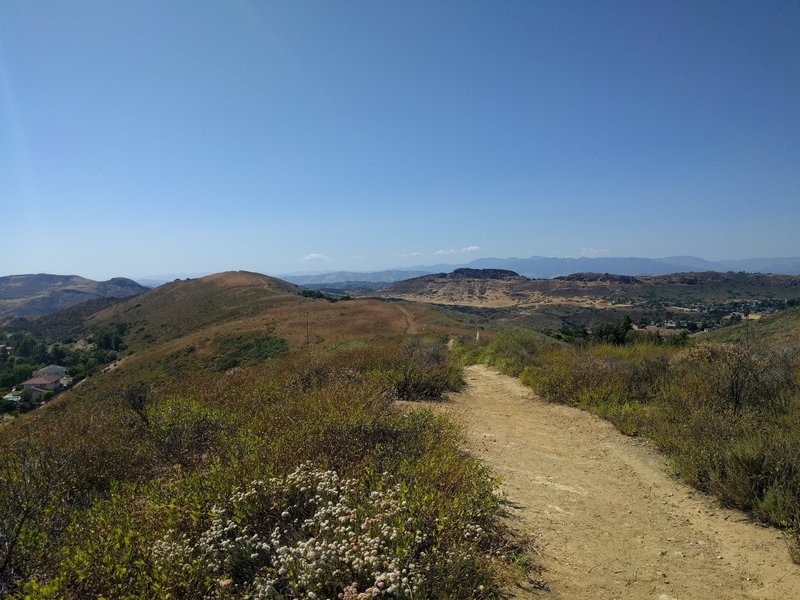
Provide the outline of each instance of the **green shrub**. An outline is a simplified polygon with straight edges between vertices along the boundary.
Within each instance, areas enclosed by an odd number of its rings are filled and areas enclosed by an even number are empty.
[[[218,344],[218,356],[215,361],[215,367],[217,371],[225,371],[235,367],[256,365],[270,358],[284,355],[288,353],[289,349],[287,340],[268,334],[261,336],[243,335],[221,340]]]
[[[462,451],[458,430],[445,418],[426,411],[400,411],[388,399],[396,393],[392,370],[408,368],[426,385],[413,393],[441,393],[462,383],[442,340],[416,340],[404,345],[388,340],[275,358],[266,365],[219,374],[201,373],[149,389],[144,404],[125,402],[125,391],[111,393],[103,403],[71,405],[44,428],[29,430],[27,436],[57,441],[54,493],[44,493],[42,507],[26,526],[25,543],[16,547],[13,572],[2,580],[2,593],[11,598],[160,597],[242,597],[269,586],[288,594],[312,592],[327,598],[376,585],[375,568],[398,597],[444,598],[500,598],[497,564],[507,561],[494,480],[485,468]],[[350,520],[329,532],[333,506]],[[0,445],[0,464],[10,464],[8,450]],[[0,503],[0,515],[10,516],[11,503]],[[336,553],[353,542],[351,555]],[[303,552],[312,549],[320,555],[314,559]],[[278,557],[276,548],[288,549]]]
[[[372,372],[372,377],[379,382],[393,397],[403,400],[430,399],[440,399],[446,391],[459,391],[464,384],[461,368],[455,364],[448,354],[445,340],[426,341],[418,338],[413,338],[403,346],[403,351],[381,362],[379,367]]]
[[[66,489],[58,474],[63,467],[62,462],[50,448],[29,440],[24,440],[3,449],[0,462],[0,596],[13,587],[21,580],[27,570],[38,566],[46,544],[47,532],[59,514],[53,509],[59,494],[65,493]]]
[[[564,346],[561,343],[541,333],[527,329],[517,329],[512,331],[498,333],[483,345],[472,346],[468,343],[461,342],[456,350],[464,357],[469,357],[469,362],[480,362],[494,366],[503,372],[512,376],[518,376],[527,365],[535,364],[537,355],[541,352]]]
[[[699,401],[712,403],[720,410],[730,410],[735,413],[747,410],[784,412],[792,395],[797,389],[790,354],[781,353],[750,343],[738,342],[722,344],[700,344],[677,355],[674,362],[677,373],[684,375],[695,385],[689,386],[700,394]]]

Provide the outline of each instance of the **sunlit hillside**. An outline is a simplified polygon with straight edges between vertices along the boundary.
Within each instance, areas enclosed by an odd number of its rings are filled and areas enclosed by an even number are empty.
[[[373,300],[334,300],[307,294],[292,284],[257,274],[236,272],[169,284],[90,316],[77,310],[59,318],[63,330],[86,333],[73,343],[92,348],[103,332],[113,336],[118,358],[43,406],[4,422],[0,435],[0,595],[31,598],[138,597],[207,597],[227,585],[226,599],[311,591],[321,598],[393,584],[407,597],[499,598],[501,582],[513,569],[490,473],[460,449],[458,434],[449,422],[426,412],[399,410],[393,400],[434,400],[464,385],[460,370],[451,360],[443,334],[467,331],[431,307]],[[336,560],[300,556],[302,549],[315,542],[338,553]],[[351,524],[327,531],[332,505]],[[224,516],[239,523],[219,531]],[[304,522],[287,520],[289,513],[304,517]]]
[[[755,319],[746,320],[729,327],[712,332],[707,335],[707,339],[715,341],[723,341],[727,342],[749,338],[753,338],[766,345],[778,348],[787,347],[800,350],[800,308],[792,308]]]

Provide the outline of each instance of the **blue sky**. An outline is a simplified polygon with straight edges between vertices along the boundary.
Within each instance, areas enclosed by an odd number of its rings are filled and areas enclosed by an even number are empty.
[[[516,1],[378,2],[150,1],[108,2],[4,0],[0,5],[0,219],[5,233],[0,275],[30,272],[75,273],[95,278],[245,269],[268,273],[333,270],[362,270],[468,260],[481,256],[664,256],[690,253],[711,259],[799,255],[800,247],[800,2],[552,2]]]

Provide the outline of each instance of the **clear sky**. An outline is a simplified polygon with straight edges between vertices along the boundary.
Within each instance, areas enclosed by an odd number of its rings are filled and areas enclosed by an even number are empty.
[[[1,0],[0,5],[0,222],[3,230],[0,275],[33,272],[70,273],[99,278],[245,269],[268,273],[321,270],[362,270],[468,260],[482,256],[662,256],[692,254],[711,259],[800,255],[800,1],[444,1],[399,2],[216,0],[57,1]]]

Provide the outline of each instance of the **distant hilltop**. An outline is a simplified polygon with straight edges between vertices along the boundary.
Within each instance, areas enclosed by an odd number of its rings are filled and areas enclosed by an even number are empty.
[[[74,275],[34,274],[0,276],[0,321],[18,317],[35,317],[51,314],[89,300],[104,298],[126,298],[140,294],[150,289],[130,279],[119,277],[100,282]]]
[[[520,278],[520,275],[514,271],[505,269],[490,269],[457,268],[449,274],[444,274],[438,275],[454,279],[499,279]]]
[[[575,273],[569,275],[557,277],[555,279],[566,281],[589,282],[604,282],[627,283],[632,284],[641,283],[641,279],[637,277],[628,275],[620,275],[605,273]]]
[[[448,273],[436,273],[404,280],[393,284],[381,292],[391,297],[396,296],[422,297],[445,296],[460,297],[464,296],[477,297],[483,297],[487,291],[491,290],[496,294],[510,286],[519,285],[530,280],[514,271],[503,269],[482,269],[460,268]]]
[[[395,290],[404,287],[412,287],[433,282],[437,282],[441,283],[449,281],[474,280],[495,280],[499,281],[506,280],[510,281],[519,280],[526,280],[527,278],[514,271],[505,269],[486,269],[458,268],[449,273],[435,273],[407,279],[395,283],[389,289]]]
[[[703,304],[738,302],[737,306],[757,306],[765,310],[794,306],[800,299],[800,276],[709,271],[637,276],[585,272],[551,278],[528,278],[510,270],[461,268],[449,273],[441,273],[414,278],[395,283],[375,294],[380,297],[438,304],[496,308],[517,306],[540,307],[552,318],[560,309],[564,318],[573,318],[576,306],[615,309],[625,306],[628,311],[640,310],[642,306],[651,306],[656,299],[666,306],[682,306],[692,310]],[[765,298],[770,301],[754,303],[754,298]]]

